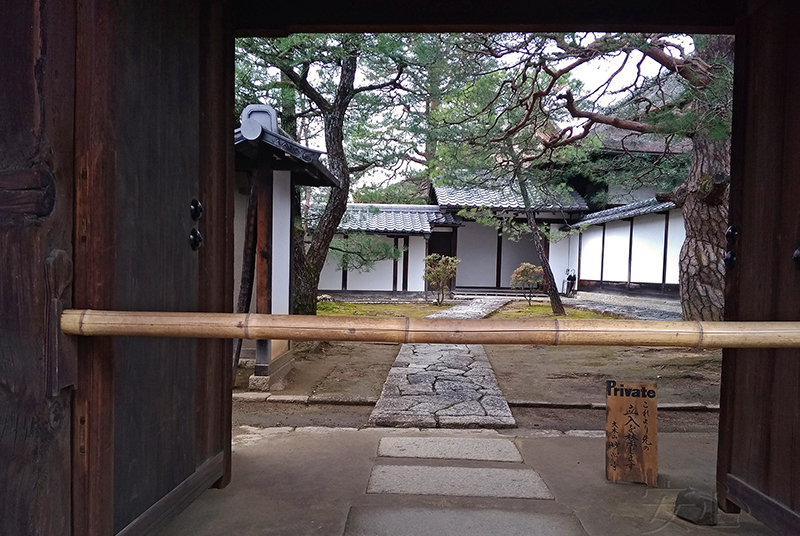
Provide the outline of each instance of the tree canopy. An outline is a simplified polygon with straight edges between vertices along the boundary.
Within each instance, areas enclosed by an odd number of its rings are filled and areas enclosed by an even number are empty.
[[[541,34],[511,33],[503,34],[340,34],[295,35],[278,39],[244,39],[237,42],[237,103],[271,100],[282,113],[282,125],[302,140],[325,139],[328,165],[345,186],[331,195],[313,237],[295,260],[306,268],[305,277],[317,275],[357,177],[371,173],[372,183],[352,192],[353,200],[365,202],[422,202],[431,184],[498,186],[535,184],[539,188],[577,187],[599,209],[606,200],[609,180],[631,190],[644,185],[661,190],[660,199],[674,201],[684,212],[688,238],[681,255],[681,272],[693,277],[680,279],[683,302],[697,304],[683,309],[685,318],[719,318],[722,312],[720,230],[727,218],[732,69],[732,36],[681,36],[639,33],[583,33]],[[585,69],[591,69],[603,76],[588,77]],[[536,222],[530,221],[531,232],[536,233]]]

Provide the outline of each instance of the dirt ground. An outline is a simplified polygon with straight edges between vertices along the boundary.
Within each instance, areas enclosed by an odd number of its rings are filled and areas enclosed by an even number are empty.
[[[684,403],[717,404],[719,399],[721,351],[678,348],[508,345],[485,345],[485,349],[503,392],[512,405],[512,410],[520,427],[551,429],[601,429],[604,425],[605,410],[514,407],[514,401],[561,403],[603,403],[605,398],[605,380],[630,381],[649,381],[657,383],[659,403]],[[278,394],[309,395],[318,394],[342,394],[361,399],[378,397],[389,370],[400,348],[397,344],[345,342],[297,343],[294,348],[296,360],[293,369],[272,392]],[[236,402],[234,406],[234,423],[262,426],[364,426],[369,416],[372,406]],[[689,412],[659,412],[660,429],[695,431],[717,426],[717,413]],[[245,387],[252,369],[240,369],[237,384],[238,391]]]
[[[295,361],[292,369],[285,378],[272,388],[272,392],[279,394],[294,395],[310,395],[320,393],[346,394],[354,398],[378,397],[391,366],[400,348],[400,344],[347,342],[296,343],[293,350]],[[237,377],[237,390],[246,388],[249,376],[253,373],[253,368],[240,368]]]
[[[357,428],[366,426],[373,406],[336,405],[318,404],[312,405],[262,402],[234,401],[233,412],[234,426],[246,425],[259,427],[300,426],[351,427]],[[512,407],[512,413],[520,429],[562,430],[603,430],[605,426],[605,409],[529,408],[522,407]],[[659,430],[663,432],[715,432],[718,425],[718,414],[714,412],[669,412],[663,411],[658,414]]]
[[[567,346],[563,347],[524,345],[486,345],[485,349],[498,379],[498,383],[508,400],[530,400],[557,403],[601,403],[605,401],[605,379],[614,379],[618,381],[647,381],[658,385],[658,402],[663,403],[690,403],[717,404],[719,399],[721,360],[721,350],[711,350],[676,348]]]

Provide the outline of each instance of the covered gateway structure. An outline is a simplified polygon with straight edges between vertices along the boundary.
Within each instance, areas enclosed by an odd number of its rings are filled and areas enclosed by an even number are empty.
[[[800,102],[796,97],[800,68],[790,44],[800,22],[800,6],[794,0],[672,1],[669,8],[636,0],[555,2],[511,0],[498,10],[494,2],[348,2],[312,0],[280,4],[239,0],[213,0],[1,2],[3,77],[0,86],[0,355],[0,431],[2,511],[0,529],[2,534],[98,535],[151,533],[210,485],[224,486],[230,477],[230,341],[111,337],[71,338],[58,331],[61,308],[230,312],[233,300],[233,35],[281,35],[294,31],[632,30],[736,33],[735,115],[732,163],[730,220],[741,232],[729,246],[738,263],[727,275],[726,316],[727,320],[800,320],[800,274],[794,253],[800,244],[797,208],[800,204]],[[796,426],[800,397],[800,349],[729,349],[724,352],[717,484],[723,509],[745,506],[758,518],[787,535],[800,531],[800,435]],[[195,198],[206,207],[201,219],[190,209]],[[192,250],[190,236],[203,234],[202,247]]]
[[[340,187],[341,183],[319,160],[322,152],[301,145],[279,129],[276,111],[268,105],[252,104],[245,107],[240,118],[241,126],[233,131],[237,193],[234,204],[235,283],[236,295],[234,310],[239,313],[289,314],[291,310],[291,289],[292,227],[295,216],[293,198],[294,186]],[[277,340],[244,341],[238,340],[234,343],[234,359],[237,363],[242,352],[255,360],[255,373],[250,379],[250,387],[264,390],[290,370],[293,359],[289,341]]]

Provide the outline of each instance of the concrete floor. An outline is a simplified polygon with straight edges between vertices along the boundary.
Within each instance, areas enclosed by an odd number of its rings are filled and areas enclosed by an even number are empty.
[[[428,430],[375,428],[357,429],[329,428],[241,428],[235,431],[232,484],[224,490],[209,490],[161,532],[162,536],[259,535],[325,535],[338,536],[385,535],[569,535],[616,536],[648,534],[708,534],[765,535],[774,533],[747,515],[720,514],[718,527],[698,527],[672,516],[675,495],[688,486],[708,492],[714,491],[716,436],[711,433],[661,433],[659,439],[659,489],[637,484],[611,484],[604,478],[604,439],[601,432],[551,432],[536,430]],[[425,467],[438,468],[438,475],[474,469],[511,469],[539,475],[554,499],[513,498],[387,493],[373,482],[371,494],[367,492],[373,470],[384,475],[387,468],[413,467],[415,471],[394,471],[398,475],[413,474],[412,493],[426,477]],[[461,438],[509,439],[518,450],[523,461],[488,461],[483,454],[475,459],[426,458],[377,456],[381,438],[447,438],[467,449],[471,449]],[[439,440],[430,443],[448,453],[448,447]],[[464,495],[471,494],[464,479]]]

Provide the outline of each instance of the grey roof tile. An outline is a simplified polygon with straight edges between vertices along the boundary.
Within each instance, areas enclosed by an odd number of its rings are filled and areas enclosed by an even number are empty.
[[[525,210],[524,200],[518,188],[507,186],[499,188],[481,188],[477,187],[461,188],[446,186],[436,186],[434,189],[440,208],[484,208],[506,210]],[[575,191],[555,191],[529,187],[529,197],[531,201],[532,208],[538,211],[546,210],[559,211],[586,211],[588,207],[584,199]]]
[[[441,213],[439,207],[435,205],[401,205],[379,204],[348,204],[346,213],[339,226],[339,232],[357,231],[383,233],[426,234],[431,233],[432,225],[456,226],[460,224],[460,218]]]
[[[677,207],[673,202],[660,202],[655,198],[651,198],[645,200],[589,214],[578,222],[567,227],[573,229],[588,225],[596,225],[608,222],[654,213],[670,210]]]

